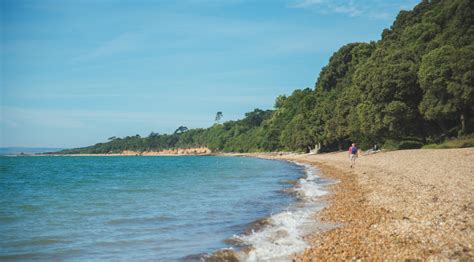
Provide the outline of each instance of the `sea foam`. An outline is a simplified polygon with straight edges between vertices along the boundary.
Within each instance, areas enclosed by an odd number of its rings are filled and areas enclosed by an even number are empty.
[[[305,177],[300,178],[293,189],[299,201],[295,204],[291,206],[285,211],[277,214],[271,215],[268,220],[268,224],[259,231],[244,235],[234,236],[234,238],[239,240],[244,245],[252,246],[250,250],[246,255],[239,254],[239,257],[245,256],[244,261],[285,261],[290,259],[292,254],[302,252],[308,247],[308,243],[304,240],[304,236],[317,230],[321,230],[329,226],[323,225],[314,218],[314,214],[325,206],[318,198],[328,193],[322,186],[336,182],[331,180],[322,179],[318,176],[319,170],[309,165],[303,165],[305,168]]]

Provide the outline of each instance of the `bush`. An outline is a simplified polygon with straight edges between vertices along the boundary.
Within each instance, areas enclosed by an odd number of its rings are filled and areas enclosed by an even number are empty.
[[[393,140],[388,140],[384,143],[383,148],[383,149],[388,150],[392,150],[411,149],[418,149],[422,147],[423,145],[424,144],[420,141],[416,140],[403,140],[399,141]]]
[[[404,140],[406,141],[401,141],[398,146],[398,149],[418,149],[422,147],[423,145],[424,144],[418,141],[410,140]]]
[[[386,150],[394,150],[398,149],[399,145],[399,142],[398,142],[394,140],[386,140],[385,143],[384,143],[382,148]]]
[[[424,144],[423,149],[438,149],[457,148],[461,148],[474,147],[474,134],[470,134],[465,136],[453,139],[447,140],[441,143],[436,143],[425,145]]]

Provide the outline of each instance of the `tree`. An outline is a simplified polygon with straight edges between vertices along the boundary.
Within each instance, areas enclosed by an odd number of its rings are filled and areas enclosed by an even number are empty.
[[[424,95],[419,107],[421,114],[428,120],[436,120],[444,132],[446,132],[445,122],[454,118],[458,119],[461,133],[466,133],[466,124],[474,110],[474,44],[458,49],[448,45],[436,49],[432,51],[424,56],[418,73],[422,90],[423,89]]]
[[[417,71],[419,66],[416,60],[412,59],[417,55],[411,49],[397,48],[389,44],[376,49],[368,61],[359,67],[356,72],[354,78],[354,85],[360,95],[360,105],[356,107],[362,134],[363,133],[370,137],[369,141],[371,140],[382,141],[389,139],[399,140],[406,136],[423,136],[422,131],[420,117],[417,107],[422,97],[422,93],[418,83]]]
[[[272,111],[270,110],[266,110],[266,111],[259,109],[254,109],[254,111],[246,113],[245,114],[245,118],[243,119],[243,123],[249,127],[251,128],[260,126],[263,121],[271,115]]]
[[[156,132],[156,133],[152,131],[149,135],[149,137],[158,137],[160,134]]]
[[[215,121],[219,124],[219,122],[223,116],[222,111],[221,113],[220,111],[216,113]]]
[[[174,132],[174,134],[177,134],[186,132],[188,129],[188,128],[184,126],[181,126],[177,128]]]
[[[311,125],[313,130],[312,134],[316,136],[314,140],[332,149],[338,148],[341,149],[348,141],[352,134],[350,133],[349,126],[353,121],[348,116],[355,108],[360,101],[360,93],[354,87],[354,75],[359,67],[365,64],[375,49],[375,43],[353,43],[345,45],[332,55],[330,59],[329,64],[322,69],[316,84],[315,97],[316,95],[315,107],[312,114],[308,116],[312,118]],[[306,111],[312,111],[309,107]]]
[[[206,146],[214,150],[239,152],[289,150],[300,151],[307,150],[317,144],[322,144],[322,151],[341,149],[351,141],[357,141],[363,148],[389,141],[417,141],[436,140],[446,135],[469,133],[474,129],[474,17],[474,5],[472,0],[424,0],[411,11],[401,11],[390,28],[383,30],[381,41],[366,43],[351,43],[343,46],[331,56],[328,64],[321,70],[314,89],[308,88],[294,91],[291,95],[277,96],[273,110],[256,110],[246,113],[244,119],[220,123],[222,112],[217,112],[214,125],[206,129],[191,129],[181,126],[172,135],[152,133],[145,138],[131,136],[115,139],[93,146],[65,151],[71,153],[96,153],[119,152],[126,150],[142,150],[200,146]]]

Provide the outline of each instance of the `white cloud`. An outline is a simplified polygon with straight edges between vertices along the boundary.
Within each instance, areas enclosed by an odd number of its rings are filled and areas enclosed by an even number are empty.
[[[347,4],[349,5],[340,5],[338,6],[336,5],[332,7],[335,13],[346,14],[352,17],[359,16],[363,14],[363,11],[357,7],[351,4]]]
[[[304,0],[292,5],[289,7],[296,8],[314,9],[319,12],[324,13],[330,13],[345,14],[351,17],[360,16],[363,12],[361,6],[357,5],[351,0],[341,0],[343,1],[338,0],[334,1],[328,0]]]
[[[393,13],[395,14],[401,9],[410,9],[416,4],[415,0],[388,1],[384,0],[301,0],[288,6],[291,8],[297,8],[314,10],[320,13],[327,14],[343,14],[352,17],[365,16],[374,19],[394,19],[389,13]]]
[[[291,5],[291,7],[296,8],[305,8],[320,4],[324,3],[326,1],[324,0],[304,0],[298,3],[294,3],[296,4]]]

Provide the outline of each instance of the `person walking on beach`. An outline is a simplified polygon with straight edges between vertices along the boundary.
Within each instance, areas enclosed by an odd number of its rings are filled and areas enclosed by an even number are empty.
[[[359,151],[355,143],[351,143],[353,144],[350,146],[348,151],[350,163],[350,167],[353,168],[355,167],[356,158],[358,157]]]

